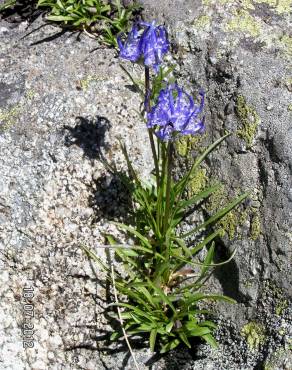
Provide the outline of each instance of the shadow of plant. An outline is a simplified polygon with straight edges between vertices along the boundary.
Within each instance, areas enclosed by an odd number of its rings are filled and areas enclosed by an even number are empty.
[[[97,159],[103,162],[105,169],[101,173],[97,173],[97,176],[94,175],[92,180],[91,193],[89,197],[89,206],[93,208],[95,212],[94,222],[102,220],[112,220],[118,218],[125,218],[129,216],[129,212],[132,208],[132,199],[130,186],[127,186],[128,178],[126,172],[116,170],[114,164],[108,163],[104,155],[110,148],[110,146],[105,139],[106,132],[110,129],[111,125],[108,119],[102,116],[98,116],[94,119],[79,117],[76,118],[77,122],[74,127],[68,126],[64,126],[64,130],[68,133],[65,136],[65,145],[68,146],[76,145],[83,149],[84,156],[92,160]]]
[[[32,23],[40,14],[44,13],[44,10],[37,9],[37,0],[16,0],[15,5],[12,6],[0,12],[0,18],[4,19],[8,22],[13,23],[20,23],[24,21],[29,21],[27,22]]]
[[[96,221],[103,219],[109,220],[113,220],[117,218],[125,220],[129,218],[132,207],[132,196],[130,190],[125,185],[121,178],[122,177],[126,178],[126,175],[123,171],[118,173],[108,173],[104,175],[93,181],[92,192],[89,198],[89,204],[95,211]]]
[[[102,149],[106,151],[109,147],[105,140],[105,136],[106,132],[110,129],[111,125],[108,119],[102,116],[98,116],[94,119],[79,116],[76,118],[77,124],[73,127],[66,125],[64,127],[64,131],[68,133],[65,136],[65,145],[68,146],[76,145],[83,149],[84,155],[90,159],[99,159],[103,158]]]

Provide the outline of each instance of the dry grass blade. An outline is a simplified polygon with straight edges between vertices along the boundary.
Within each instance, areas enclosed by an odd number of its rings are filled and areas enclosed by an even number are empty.
[[[119,319],[124,336],[126,342],[129,349],[131,355],[133,359],[135,366],[137,370],[141,370],[140,369],[136,360],[130,344],[125,330],[124,328],[123,321],[120,310],[120,308],[121,307],[117,306],[117,310]],[[114,293],[115,301],[117,305],[119,304],[115,284],[114,270],[113,266],[111,266],[112,280],[113,287]]]

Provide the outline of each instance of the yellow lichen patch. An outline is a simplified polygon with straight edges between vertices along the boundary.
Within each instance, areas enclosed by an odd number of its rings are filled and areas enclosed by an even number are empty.
[[[231,211],[222,218],[219,222],[223,229],[227,234],[229,238],[229,239],[233,239],[235,236],[239,222],[233,211]]]
[[[94,81],[98,81],[101,79],[97,76],[93,75],[90,75],[86,77],[85,78],[78,81],[78,83],[80,87],[83,91],[86,91],[89,87],[90,83]]]
[[[234,6],[238,8],[247,9],[254,9],[253,1],[251,0],[243,0],[239,1],[229,0],[203,0],[202,3],[204,5],[218,4],[219,3],[221,5],[230,5]]]
[[[36,92],[32,89],[28,90],[26,92],[26,97],[28,100],[32,100],[36,95]]]
[[[266,338],[265,329],[263,325],[252,321],[242,327],[241,331],[241,335],[246,339],[249,349],[253,351],[258,350],[259,346],[264,342]]]
[[[261,227],[260,218],[257,212],[256,211],[253,215],[251,223],[250,234],[250,238],[255,241],[256,240],[258,239],[261,233]]]
[[[283,48],[283,50],[288,56],[292,56],[292,37],[291,37],[287,35],[283,35],[280,39],[280,43]]]
[[[254,0],[255,3],[263,3],[268,5],[272,8],[279,14],[290,13],[291,11],[292,4],[292,0]]]
[[[276,310],[275,308],[276,315],[281,316],[284,310],[286,310],[289,306],[289,305],[286,299],[279,299],[279,301],[277,303]]]
[[[187,188],[189,193],[189,196],[192,196],[197,194],[203,190],[206,186],[208,179],[207,175],[206,174],[206,169],[202,168],[197,171],[195,175],[190,181]]]
[[[192,136],[183,136],[178,139],[175,144],[175,147],[178,154],[183,157],[187,157],[190,154],[191,150],[196,150],[200,151],[202,142],[205,137],[205,135],[194,135]]]
[[[193,21],[193,26],[194,26],[199,29],[205,29],[209,27],[211,23],[212,20],[210,16],[206,15],[203,15],[197,18]]]
[[[226,23],[225,27],[225,31],[229,31],[241,32],[248,36],[257,37],[262,33],[262,30],[261,23],[255,18],[247,11],[243,9],[238,9],[235,13],[234,17],[233,17]]]
[[[21,105],[19,104],[15,105],[15,106],[8,110],[4,110],[0,109],[0,130],[3,131],[7,130],[12,126],[13,126],[19,115],[21,111]]]
[[[291,112],[292,112],[292,103],[288,105],[287,110]]]
[[[245,141],[247,149],[251,147],[257,131],[257,128],[260,122],[260,118],[255,109],[249,106],[243,96],[238,96],[236,104],[236,112],[241,122],[241,128],[237,131],[237,135]]]

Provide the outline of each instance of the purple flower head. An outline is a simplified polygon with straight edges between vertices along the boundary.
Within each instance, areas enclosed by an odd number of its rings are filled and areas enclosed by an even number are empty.
[[[142,57],[146,66],[153,66],[156,72],[157,72],[164,56],[169,49],[169,43],[166,30],[163,26],[155,26],[155,22],[150,23],[141,22],[134,24],[124,43],[123,43],[120,35],[117,40],[120,50],[120,57],[136,63]]]
[[[161,90],[159,95],[157,104],[152,108],[147,117],[147,127],[157,129],[156,134],[162,141],[167,141],[172,139],[177,135],[184,135],[200,133],[204,132],[204,118],[199,118],[204,106],[204,92],[200,91],[201,100],[200,105],[196,106],[192,97],[176,85],[168,85],[166,89]]]
[[[121,58],[129,60],[133,62],[137,62],[140,58],[141,54],[141,33],[139,33],[139,30],[137,24],[134,24],[123,45],[121,38],[122,35],[119,35],[117,39],[118,45],[120,49],[120,56]]]

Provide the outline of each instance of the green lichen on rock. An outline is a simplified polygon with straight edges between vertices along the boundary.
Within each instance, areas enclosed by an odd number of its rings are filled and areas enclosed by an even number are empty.
[[[254,321],[251,321],[242,327],[241,331],[241,335],[245,338],[248,346],[251,351],[255,351],[259,349],[259,346],[265,342],[266,336],[265,331],[265,327],[261,324]]]
[[[247,11],[243,9],[237,9],[233,17],[226,23],[225,27],[225,31],[232,32],[232,31],[241,32],[248,36],[257,37],[262,33],[262,30],[261,23]]]
[[[276,315],[281,316],[286,309],[287,309],[289,305],[287,300],[283,298],[281,299],[279,299],[277,303],[275,311],[276,313]]]
[[[282,46],[285,53],[286,54],[289,56],[292,56],[292,37],[286,34],[280,38],[280,43]]]
[[[200,192],[206,187],[208,180],[208,178],[206,174],[207,173],[206,169],[202,168],[198,170],[195,175],[190,181],[187,188],[188,190],[189,196],[192,196],[199,193]]]
[[[205,137],[205,135],[190,135],[186,136],[181,136],[175,143],[175,147],[178,154],[182,157],[188,157],[189,155],[192,150],[196,151],[200,151],[199,152],[203,150],[202,143],[202,142]]]
[[[291,12],[292,2],[291,0],[252,0],[256,3],[263,3],[268,5],[273,9],[279,14],[289,13]]]
[[[30,89],[25,91],[24,99],[20,102],[12,106],[11,108],[7,109],[1,109],[0,107],[0,132],[6,131],[10,129],[11,127],[15,125],[15,124],[19,118],[20,115],[23,111],[26,103],[29,103],[36,95],[35,91],[32,89]]]
[[[255,109],[248,105],[245,98],[243,96],[239,95],[236,102],[236,113],[240,120],[241,124],[241,128],[237,131],[237,135],[245,141],[247,148],[251,148],[253,142],[257,131],[258,126],[260,122],[260,118]]]
[[[292,102],[290,105],[289,103],[287,110],[290,112],[292,112]]]
[[[205,29],[209,27],[211,23],[212,20],[210,16],[206,15],[201,15],[193,21],[193,26],[198,29]]]
[[[249,211],[245,210],[241,212],[235,209],[228,213],[218,221],[218,225],[222,228],[223,232],[228,235],[229,239],[233,239],[238,232],[238,228],[244,224],[248,216],[248,212]],[[223,185],[210,196],[207,203],[206,208],[210,214],[217,212],[220,208],[224,208],[229,202],[227,195],[226,195],[224,186]],[[240,235],[237,236],[240,237]]]
[[[80,88],[84,91],[88,90],[89,86],[90,86],[91,82],[95,81],[99,81],[101,79],[96,75],[89,75],[84,78],[80,80],[79,81]]]
[[[261,226],[260,217],[258,213],[259,212],[253,212],[250,229],[250,238],[255,241],[256,240],[258,239],[261,233]]]
[[[283,367],[284,370],[284,364],[286,361],[286,359],[289,355],[289,347],[288,349],[281,347],[275,351],[270,354],[264,364],[263,367],[264,370],[279,370],[281,365],[281,370]]]
[[[13,126],[18,118],[21,111],[21,105],[19,104],[17,104],[10,109],[4,110],[0,109],[0,129],[1,131],[5,131],[9,129],[9,128]]]
[[[289,306],[289,302],[285,294],[283,289],[278,286],[275,282],[269,280],[265,282],[264,289],[266,295],[272,299],[273,303],[274,311],[277,316],[282,316],[284,312]]]
[[[238,224],[239,226],[239,221],[234,212],[232,211],[231,211],[222,218],[219,222],[223,229],[227,234],[229,238],[229,239],[233,239],[235,236],[237,229]]]

